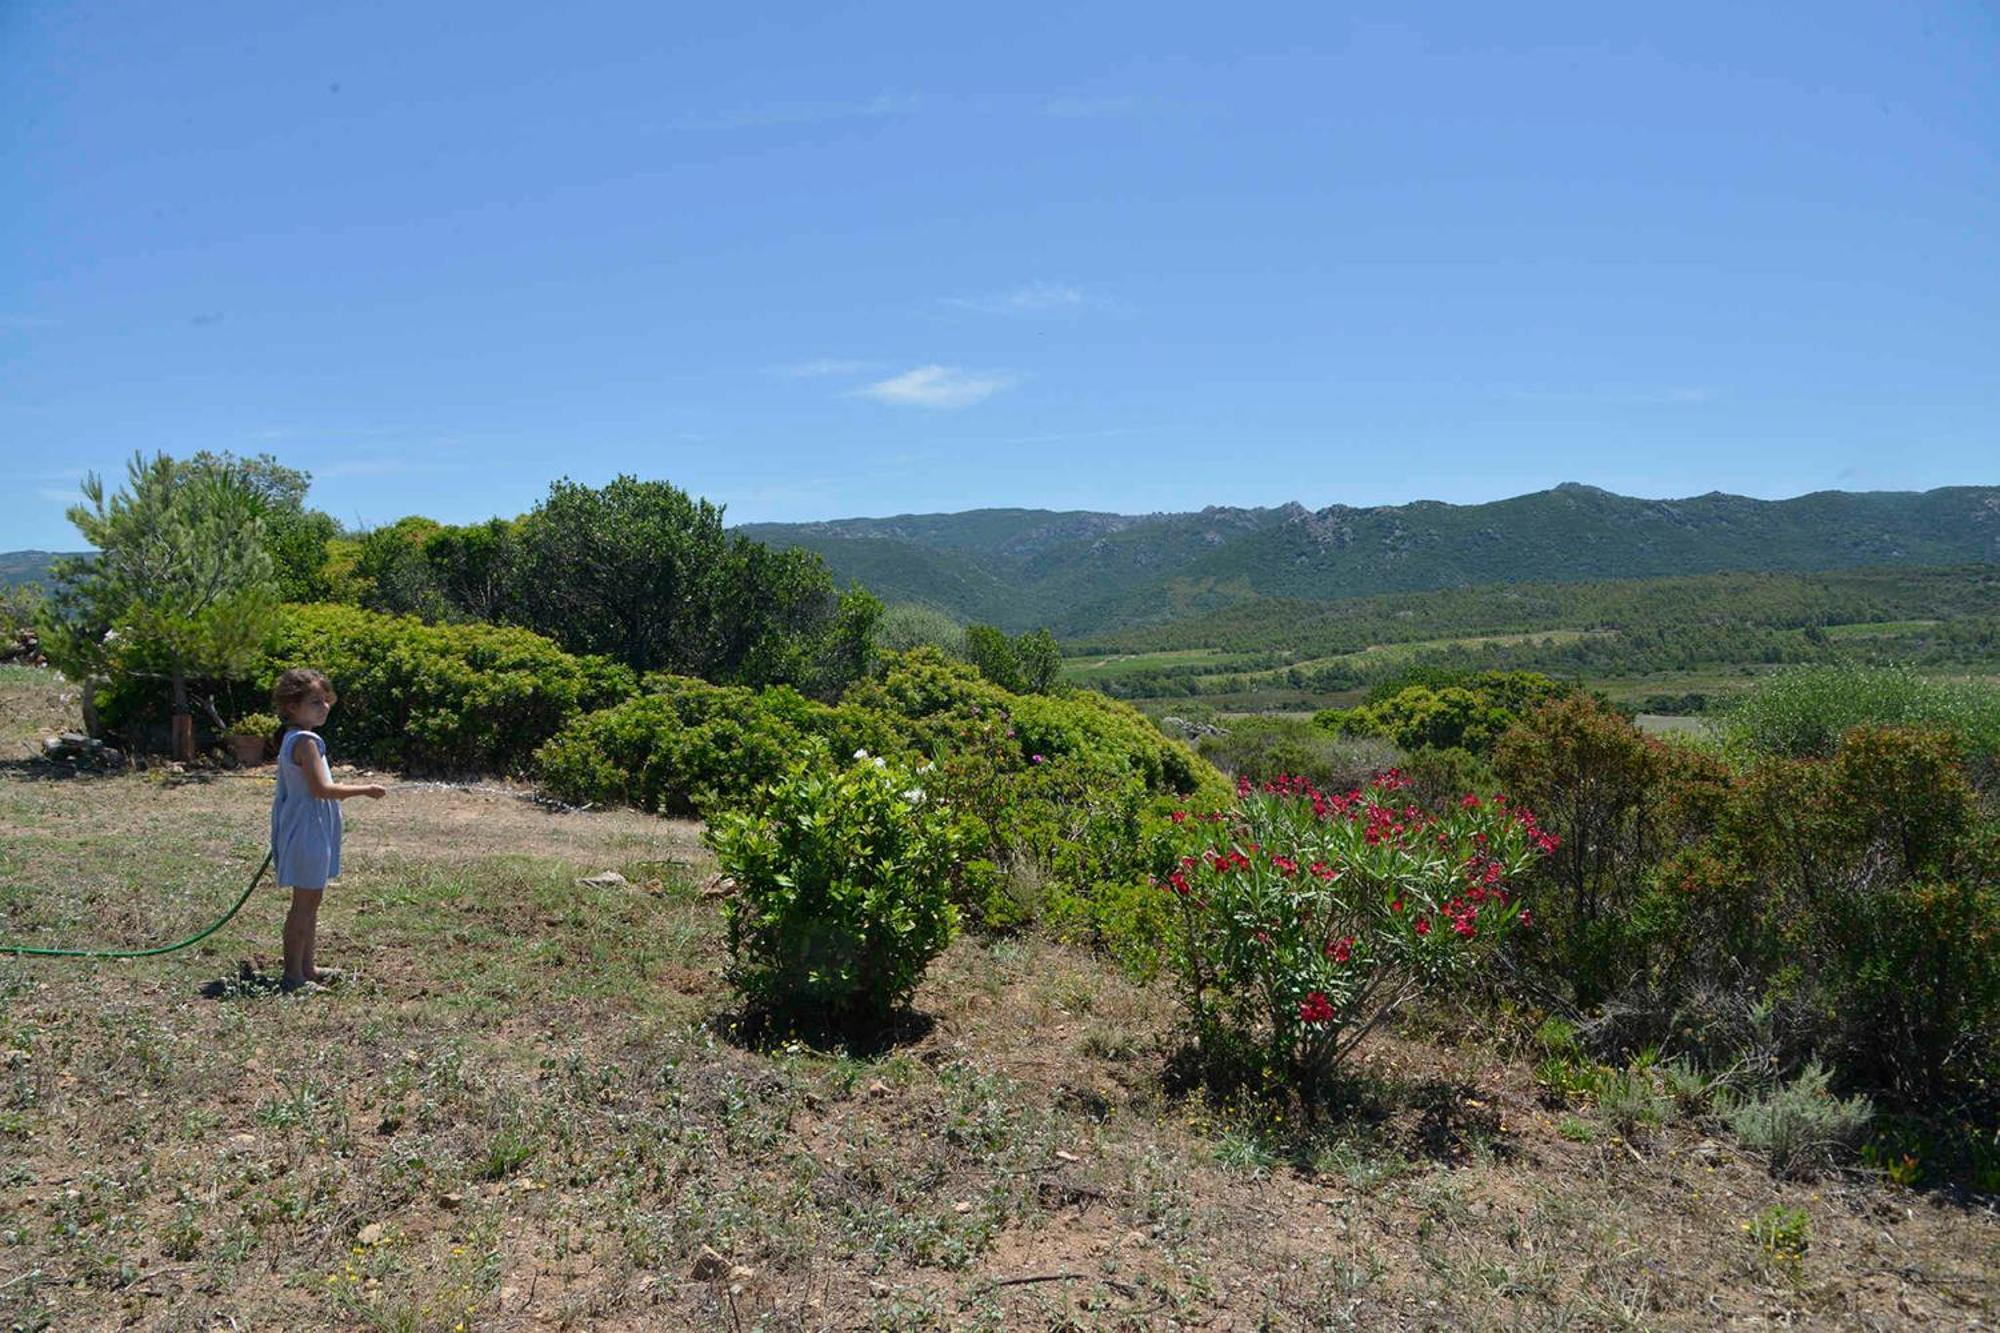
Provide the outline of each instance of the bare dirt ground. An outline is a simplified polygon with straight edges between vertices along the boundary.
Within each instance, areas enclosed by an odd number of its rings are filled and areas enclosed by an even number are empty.
[[[1174,1004],[1165,987],[1136,985],[1083,952],[1040,937],[961,939],[931,971],[907,1028],[869,1051],[737,1038],[710,867],[692,825],[620,812],[557,813],[495,782],[470,790],[404,784],[380,804],[350,804],[346,874],[324,907],[321,954],[356,975],[327,994],[282,998],[270,988],[282,902],[267,892],[204,945],[154,961],[109,963],[0,958],[0,1324],[20,1329],[1033,1328],[1991,1328],[2000,1298],[2000,1227],[1992,1202],[1905,1190],[1859,1173],[1781,1182],[1713,1125],[1685,1122],[1628,1142],[1583,1108],[1548,1105],[1524,1065],[1472,1030],[1446,1043],[1411,1031],[1370,1040],[1348,1104],[1321,1123],[1302,1124],[1173,1092]],[[18,674],[0,682],[0,938],[27,941],[163,939],[227,906],[260,855],[269,773],[62,775],[25,756],[36,733],[66,717],[60,689]],[[1802,1211],[1804,1252],[1773,1249],[1749,1229],[1774,1206]],[[577,883],[608,869],[625,882]]]

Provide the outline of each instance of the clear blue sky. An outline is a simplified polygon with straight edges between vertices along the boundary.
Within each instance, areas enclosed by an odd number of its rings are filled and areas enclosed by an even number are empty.
[[[116,472],[132,450],[271,452],[316,474],[314,501],[352,524],[419,512],[454,521],[528,509],[553,477],[661,476],[724,504],[737,522],[1018,505],[1140,511],[1232,504],[1480,501],[1575,479],[1642,496],[2000,483],[2000,18],[1989,4],[932,5],[64,4],[11,0],[0,20],[0,549],[77,545],[61,514],[85,468]]]

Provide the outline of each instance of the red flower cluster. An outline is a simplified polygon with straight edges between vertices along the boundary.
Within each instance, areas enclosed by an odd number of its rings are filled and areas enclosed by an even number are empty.
[[[1302,1023],[1313,1024],[1333,1021],[1335,1015],[1335,1011],[1329,999],[1324,992],[1316,990],[1310,992],[1298,1007],[1299,1018]]]
[[[1515,807],[1512,812],[1514,817],[1524,830],[1529,840],[1544,854],[1553,853],[1561,843],[1559,837],[1540,828],[1532,812],[1524,808]],[[1496,804],[1504,801],[1505,797],[1497,797]]]
[[[1355,937],[1348,936],[1329,941],[1324,950],[1325,956],[1336,964],[1344,964],[1351,960]]]

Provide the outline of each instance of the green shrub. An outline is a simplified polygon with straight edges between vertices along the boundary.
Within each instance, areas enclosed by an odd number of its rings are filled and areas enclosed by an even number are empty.
[[[1927,1106],[1989,1088],[2000,1071],[2000,1040],[1989,1017],[2000,1002],[2000,886],[1984,856],[1974,794],[1956,761],[1957,741],[1948,735],[1888,728],[1857,728],[1828,760],[1766,759],[1736,782],[1709,838],[1663,863],[1649,902],[1650,970],[1656,977],[1753,987],[1784,1005],[1791,1022],[1786,1061],[1815,1056],[1835,1062],[1845,1081],[1887,1094],[1901,1106]]]
[[[930,960],[948,944],[957,923],[950,897],[961,851],[957,820],[929,796],[921,773],[864,753],[845,765],[835,765],[823,754],[796,765],[767,792],[757,808],[719,811],[704,836],[739,891],[726,905],[732,981],[755,1007],[827,1022],[880,1019],[909,999]]]
[[[0,587],[0,650],[10,647],[19,631],[34,628],[44,607],[44,598],[39,586],[30,584]]]
[[[1229,775],[1246,777],[1256,784],[1284,775],[1302,776],[1324,791],[1348,791],[1363,786],[1376,776],[1396,766],[1400,756],[1392,745],[1379,737],[1340,735],[1311,723],[1287,718],[1246,717],[1229,719],[1224,734],[1202,736],[1199,753]]]
[[[911,603],[898,603],[886,607],[878,627],[878,646],[882,651],[900,653],[920,647],[928,647],[946,657],[965,660],[965,626],[945,612],[928,606]]]
[[[1646,920],[1638,903],[1647,873],[1663,854],[1692,838],[1712,812],[1692,794],[1721,779],[1716,761],[1669,746],[1642,733],[1613,708],[1579,694],[1543,706],[1503,736],[1494,751],[1493,770],[1504,789],[1536,811],[1563,843],[1541,868],[1532,890],[1537,912],[1545,927],[1535,937],[1535,960],[1569,985],[1583,1005],[1597,1004],[1644,968]]]
[[[280,725],[279,719],[272,713],[250,713],[238,717],[230,723],[228,730],[230,735],[238,735],[272,737],[278,733]]]
[[[1958,1182],[1983,1195],[2000,1195],[2000,1128],[1990,1114],[1981,1119],[1967,1116],[1907,1115],[1879,1113],[1861,1150],[1862,1162],[1896,1183],[1906,1186]]]
[[[1725,714],[1727,737],[1752,753],[1788,757],[1830,757],[1847,731],[1863,725],[1908,727],[1951,732],[1961,740],[1971,761],[1989,773],[2000,753],[2000,690],[1986,683],[1941,681],[1922,676],[1906,668],[1842,664],[1796,668],[1773,675],[1729,705]]]
[[[536,767],[544,786],[557,798],[573,804],[625,804],[651,812],[686,816],[750,800],[758,789],[780,778],[817,739],[836,753],[900,753],[907,748],[890,719],[856,709],[818,704],[783,686],[766,689],[717,685],[682,676],[648,676],[644,695],[578,718],[536,753]]]
[[[637,685],[631,672],[603,658],[575,657],[530,631],[477,624],[427,625],[413,617],[384,615],[342,605],[293,605],[282,608],[277,631],[243,682],[212,684],[217,706],[225,717],[268,708],[270,685],[283,670],[303,666],[325,671],[341,698],[328,730],[334,754],[341,759],[416,772],[519,772],[527,768],[536,748],[577,715],[630,695]],[[165,686],[159,681],[127,676],[99,693],[99,713],[114,732],[133,729],[162,709]]]
[[[1599,1109],[1606,1119],[1624,1135],[1630,1137],[1640,1130],[1658,1130],[1672,1118],[1675,1108],[1674,1100],[1661,1087],[1652,1070],[1644,1068],[1607,1071],[1597,1082],[1594,1090]]]
[[[817,739],[837,754],[861,749],[907,763],[929,762],[926,787],[962,821],[971,868],[957,879],[957,904],[973,922],[1008,930],[1050,913],[1064,932],[1099,946],[1143,970],[1147,949],[1158,952],[1158,921],[1132,909],[1135,885],[1163,867],[1160,839],[1173,807],[1216,809],[1227,803],[1227,783],[1184,746],[1163,736],[1137,711],[1089,693],[1023,697],[1000,689],[967,665],[919,650],[889,657],[883,676],[856,685],[837,706],[820,705],[781,687],[759,691],[672,677],[648,677],[648,694],[575,721],[537,755],[543,782],[554,795],[573,803],[622,803],[669,813],[712,813],[727,806],[749,804]]]
[[[1403,677],[1393,684],[1373,689],[1363,704],[1351,710],[1327,710],[1315,716],[1314,725],[1341,735],[1383,737],[1407,752],[1429,749],[1458,749],[1484,756],[1506,730],[1538,706],[1574,694],[1576,688],[1535,672],[1497,672],[1446,674],[1431,672],[1418,679]]]
[[[1769,1259],[1782,1265],[1797,1267],[1810,1248],[1810,1227],[1808,1213],[1795,1206],[1772,1203],[1747,1225],[1751,1238],[1764,1252]]]
[[[1871,1101],[1862,1096],[1841,1100],[1829,1091],[1831,1072],[1816,1062],[1808,1065],[1792,1082],[1730,1102],[1723,1111],[1725,1121],[1747,1146],[1767,1156],[1773,1173],[1788,1176],[1809,1175],[1859,1148],[1874,1113]]]
[[[1418,804],[1428,809],[1439,808],[1467,792],[1494,793],[1497,783],[1491,767],[1481,755],[1462,748],[1450,747],[1417,750],[1405,755],[1398,769],[1410,785],[1411,795]]]

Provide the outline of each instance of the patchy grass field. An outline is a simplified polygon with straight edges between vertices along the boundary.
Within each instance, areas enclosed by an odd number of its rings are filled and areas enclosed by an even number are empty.
[[[1120,677],[1141,672],[1193,665],[1221,668],[1259,659],[1255,654],[1234,653],[1216,649],[1194,648],[1131,654],[1093,655],[1066,659],[1063,665],[1063,678],[1072,683],[1087,686],[1101,685]]]
[[[498,785],[470,791],[405,784],[382,802],[349,805],[348,872],[323,909],[321,957],[355,975],[329,993],[285,998],[271,990],[282,901],[262,891],[233,923],[196,949],[149,962],[0,961],[0,1326],[26,1329],[1017,1328],[1966,1327],[1995,1319],[2000,1230],[1990,1207],[1852,1177],[1781,1183],[1715,1131],[1681,1123],[1629,1141],[1593,1112],[1545,1105],[1524,1066],[1476,1039],[1445,1046],[1411,1031],[1371,1042],[1346,1108],[1317,1126],[1211,1106],[1171,1091],[1172,999],[1041,938],[960,940],[931,972],[908,1027],[874,1051],[749,1042],[735,1035],[710,872],[691,825],[621,813],[555,814]],[[0,938],[141,943],[184,933],[233,900],[260,855],[269,773],[65,777],[24,755],[68,706],[46,678],[0,680]],[[607,869],[627,882],[577,883]]]

